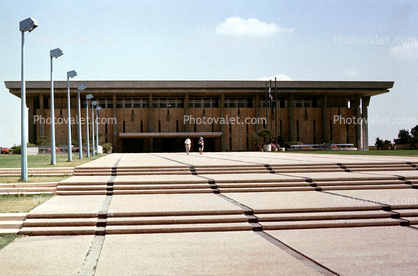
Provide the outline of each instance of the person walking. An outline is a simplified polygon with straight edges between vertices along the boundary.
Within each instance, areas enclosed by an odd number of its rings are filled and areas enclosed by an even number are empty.
[[[190,151],[191,145],[191,141],[189,137],[187,137],[184,143],[185,144],[185,148],[187,153],[188,156]]]
[[[202,156],[203,153],[204,147],[204,141],[203,137],[200,137],[198,142],[199,148],[199,152]]]

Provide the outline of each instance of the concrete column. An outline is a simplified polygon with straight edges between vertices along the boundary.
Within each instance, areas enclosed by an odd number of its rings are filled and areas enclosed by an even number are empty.
[[[112,152],[118,153],[118,140],[117,123],[117,99],[116,94],[113,94],[113,118],[116,118],[116,120],[114,120],[113,127],[113,146]]]
[[[327,116],[328,118],[327,110],[328,106],[327,101],[327,95],[323,95],[322,102],[322,116],[323,134],[323,140],[327,140],[329,139],[328,132],[328,123]]]
[[[220,96],[220,117],[225,119],[225,106],[224,108],[225,102],[225,95],[223,92]],[[223,124],[221,124],[221,130],[222,134],[221,141],[221,151],[224,152],[225,150],[225,148],[226,142],[225,142],[227,138],[225,132],[225,125]]]
[[[187,93],[185,94],[184,103],[184,115],[189,115],[189,94]],[[187,123],[189,122],[185,123],[185,132],[189,132],[189,123]]]
[[[29,135],[28,139],[29,143],[31,143],[35,144],[37,139],[36,126],[34,123],[34,116],[35,112],[34,107],[34,98],[32,97],[28,97],[27,100],[27,105],[29,110],[28,113],[28,121],[29,131]]]
[[[44,113],[44,97],[42,93],[39,97],[40,109],[40,114],[41,118],[45,118]],[[40,136],[45,136],[44,128],[44,124],[42,119],[40,122]]]
[[[362,150],[361,141],[362,141],[362,137],[361,133],[362,129],[362,125],[360,124],[356,124],[356,141],[357,145],[356,145],[358,150]],[[361,99],[359,95],[356,95],[355,100],[355,112],[356,120],[360,120],[358,119],[362,117],[361,116],[360,103]]]
[[[288,105],[289,111],[289,141],[293,141],[295,140],[294,137],[294,96],[292,93],[289,97],[289,107]]]
[[[150,133],[153,132],[153,96],[150,92],[149,97],[149,131]],[[149,138],[149,152],[153,152],[153,138]]]
[[[260,96],[261,95],[257,94],[255,96],[255,116],[257,119],[257,124],[255,126],[255,131],[257,134],[260,130],[260,127],[258,123],[258,119],[260,114],[259,115],[260,107],[259,109],[260,103]]]
[[[369,150],[368,128],[368,107],[370,103],[370,96],[368,96],[362,98],[362,116],[363,120],[362,120],[363,140],[363,150]]]

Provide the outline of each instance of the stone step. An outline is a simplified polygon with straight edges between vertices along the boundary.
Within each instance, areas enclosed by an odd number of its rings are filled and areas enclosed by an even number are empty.
[[[97,218],[28,218],[30,219],[26,219],[23,223],[23,227],[60,227],[87,226],[95,226],[97,222]]]
[[[343,212],[339,211],[335,212],[317,212],[295,213],[283,213],[261,214],[256,214],[257,219],[258,217],[258,222],[279,221],[294,221],[317,220],[326,220],[357,219],[380,218],[391,218],[391,213],[380,210],[372,210],[370,211],[347,211]]]
[[[313,172],[311,173],[320,172],[340,172],[344,171],[340,168],[336,168],[328,169],[320,168],[314,169],[306,168],[302,168],[298,169],[274,169],[272,170],[276,173],[306,173]]]
[[[317,186],[320,187],[322,191],[323,190],[364,190],[383,189],[408,189],[412,188],[408,185],[404,184],[392,184],[387,185],[383,184],[384,185],[359,185],[351,186],[353,185],[345,186],[324,186],[326,187]]]
[[[44,182],[40,183],[1,183],[0,185],[0,189],[3,188],[25,188],[44,187],[56,187],[58,184],[58,182]]]
[[[22,221],[26,219],[27,213],[0,213],[0,221]]]
[[[245,183],[220,183],[216,182],[216,185],[220,188],[256,188],[261,187],[259,188],[276,187],[297,187],[310,186],[310,183],[306,182],[273,182]]]
[[[409,166],[408,167],[404,166],[406,167],[385,167],[365,168],[350,168],[348,169],[352,172],[361,171],[390,171],[407,170],[415,170],[417,169]]]
[[[160,216],[138,217],[109,217],[107,220],[107,226],[114,225],[147,225],[170,224],[183,224],[206,223],[227,223],[244,222],[248,222],[248,218],[243,214],[234,214],[230,215],[206,215],[200,216],[196,215],[192,216]]]
[[[171,184],[157,185],[159,184],[153,185],[140,185],[134,184],[130,185],[122,184],[124,185],[117,184],[113,186],[113,190],[147,190],[151,189],[155,190],[160,189],[195,189],[210,188],[210,184],[187,184],[183,185],[175,184]]]
[[[352,165],[348,164],[343,166],[350,169],[353,168],[376,168],[393,167],[412,167],[408,164],[404,163],[393,163],[395,164],[389,163],[390,164],[384,163],[380,163],[382,164],[362,164]]]
[[[181,194],[190,193],[188,194],[195,193],[213,193],[213,191],[209,188],[205,189],[169,189],[149,190],[113,190],[113,194],[116,195],[120,195],[139,194]]]
[[[102,190],[88,191],[58,191],[58,189],[55,193],[58,195],[65,196],[73,195],[71,196],[80,195],[106,195],[106,190]]]
[[[377,219],[351,219],[343,220],[345,219],[333,220],[317,220],[295,221],[290,221],[268,222],[260,222],[263,230],[272,230],[295,229],[303,229],[322,228],[357,227],[385,226],[393,226],[402,224],[399,220],[389,218],[381,218]]]
[[[418,209],[396,209],[392,211],[398,213],[399,213],[401,217],[418,217]]]
[[[107,186],[105,185],[107,184],[101,185],[67,185],[67,182],[66,185],[60,185],[57,187],[57,191],[76,191],[81,190],[79,191],[98,190],[105,190]]]
[[[241,223],[237,222],[238,223],[213,223],[191,224],[185,224],[151,225],[114,225],[106,226],[106,234],[124,234],[147,233],[163,233],[186,232],[199,232],[222,231],[247,231],[252,230],[251,224],[245,222]]]
[[[392,184],[405,184],[405,182],[401,180],[395,180],[397,179],[389,180],[370,180],[364,179],[366,180],[355,180],[351,181],[349,180],[335,181],[329,180],[331,181],[315,181],[314,183],[318,186],[338,186],[345,185],[343,186],[350,185],[371,185]]]
[[[54,193],[56,189],[55,187],[41,187],[27,188],[21,187],[23,188],[0,188],[0,193],[1,195],[12,194],[17,194],[38,193],[36,194],[43,193]]]
[[[412,217],[403,217],[401,218],[408,221],[410,225],[418,225],[418,217],[414,217],[416,216]]]
[[[315,191],[315,187],[311,187],[307,186],[309,187],[267,187],[249,188],[245,187],[237,188],[222,188],[218,187],[219,191],[222,193],[234,193],[239,192],[237,193],[246,192],[282,192],[303,191]]]
[[[20,229],[22,226],[22,221],[14,221],[10,220],[12,221],[0,221],[0,229]]]
[[[52,235],[94,235],[96,227],[94,226],[78,226],[76,227],[22,227],[19,231],[20,234],[35,236]]]

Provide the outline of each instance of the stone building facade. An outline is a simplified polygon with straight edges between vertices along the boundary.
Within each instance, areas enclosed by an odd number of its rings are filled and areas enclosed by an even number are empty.
[[[286,141],[300,141],[306,144],[318,144],[330,139],[335,143],[352,144],[359,149],[368,149],[368,126],[366,121],[358,118],[368,119],[368,108],[371,97],[388,92],[395,82],[367,81],[346,82],[328,81],[278,81],[276,86],[272,81],[270,93],[266,81],[71,81],[71,117],[77,122],[77,86],[83,83],[87,87],[81,94],[82,118],[86,118],[86,95],[91,93],[102,108],[99,112],[99,129],[101,143],[113,143],[114,152],[182,151],[184,139],[188,136],[192,139],[196,151],[198,137],[204,136],[206,151],[233,151],[252,150],[254,145],[249,141],[250,134],[265,128],[271,129],[276,137],[280,137]],[[50,136],[50,121],[41,119],[50,117],[50,81],[28,81],[26,85],[27,103],[29,110],[29,140],[32,144],[41,136]],[[63,81],[54,81],[56,142],[62,145],[67,145],[67,83]],[[11,93],[20,97],[20,81],[6,81],[5,84]],[[73,123],[72,132],[73,139],[77,138],[77,126]],[[86,124],[82,125],[82,135],[86,137]],[[88,112],[91,121],[91,105]]]

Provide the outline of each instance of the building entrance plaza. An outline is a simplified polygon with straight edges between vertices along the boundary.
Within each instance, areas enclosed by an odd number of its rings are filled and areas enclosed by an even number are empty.
[[[418,157],[400,157],[259,152],[205,152],[202,156],[198,153],[117,153],[108,155],[75,168],[73,176],[60,182],[53,190],[57,195],[23,216],[21,223],[9,232],[24,234],[0,251],[0,275],[415,275],[418,268],[416,259],[418,244]]]
[[[112,143],[114,152],[176,152],[185,150],[182,141],[188,136],[195,139],[201,136],[205,138],[207,151],[239,151],[252,150],[253,145],[250,141],[251,134],[265,128],[272,129],[276,141],[299,141],[305,144],[319,144],[330,140],[337,144],[351,144],[358,149],[368,149],[368,108],[371,97],[386,93],[393,87],[394,82],[382,81],[277,81],[277,88],[272,81],[271,94],[265,81],[70,81],[71,99],[71,116],[75,125],[77,121],[77,87],[84,84],[87,88],[81,92],[81,119],[86,120],[86,95],[92,94],[100,107],[98,127],[101,143]],[[29,110],[29,142],[34,143],[41,136],[50,136],[50,81],[27,81],[26,86],[27,103]],[[56,143],[67,146],[67,81],[54,81]],[[21,85],[19,81],[6,81],[5,84],[10,93],[20,97]],[[86,136],[86,125],[83,120],[82,137]],[[77,137],[77,128],[72,126],[72,137]]]

